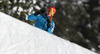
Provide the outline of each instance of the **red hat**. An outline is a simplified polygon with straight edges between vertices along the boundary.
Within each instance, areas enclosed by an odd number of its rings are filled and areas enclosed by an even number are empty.
[[[56,8],[55,7],[51,7],[48,9],[48,13],[49,11],[53,17],[56,12]]]

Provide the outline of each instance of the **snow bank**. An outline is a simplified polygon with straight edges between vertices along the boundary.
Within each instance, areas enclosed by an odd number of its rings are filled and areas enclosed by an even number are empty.
[[[54,35],[48,33],[39,29],[29,25],[29,24],[22,22],[11,17],[0,12],[0,54],[97,54],[93,52],[86,49],[75,44],[60,38]]]

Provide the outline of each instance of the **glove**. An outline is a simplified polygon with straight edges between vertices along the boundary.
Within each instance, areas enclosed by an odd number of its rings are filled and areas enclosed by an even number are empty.
[[[45,9],[41,9],[40,11],[40,15],[41,14],[46,12]]]
[[[41,14],[46,12],[45,9],[42,9],[36,12],[35,13],[34,15],[37,16],[35,15]]]

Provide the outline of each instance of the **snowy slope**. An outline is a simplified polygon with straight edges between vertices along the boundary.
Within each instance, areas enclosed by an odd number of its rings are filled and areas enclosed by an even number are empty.
[[[86,49],[75,44],[60,38],[54,35],[48,33],[39,29],[29,25],[29,24],[22,22],[11,17],[0,12],[0,54],[97,54],[93,52]]]

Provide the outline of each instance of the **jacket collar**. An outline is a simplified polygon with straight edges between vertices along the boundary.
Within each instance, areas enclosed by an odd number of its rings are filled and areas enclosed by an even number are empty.
[[[50,16],[46,15],[48,14],[46,13],[42,16],[46,19],[50,19]]]

